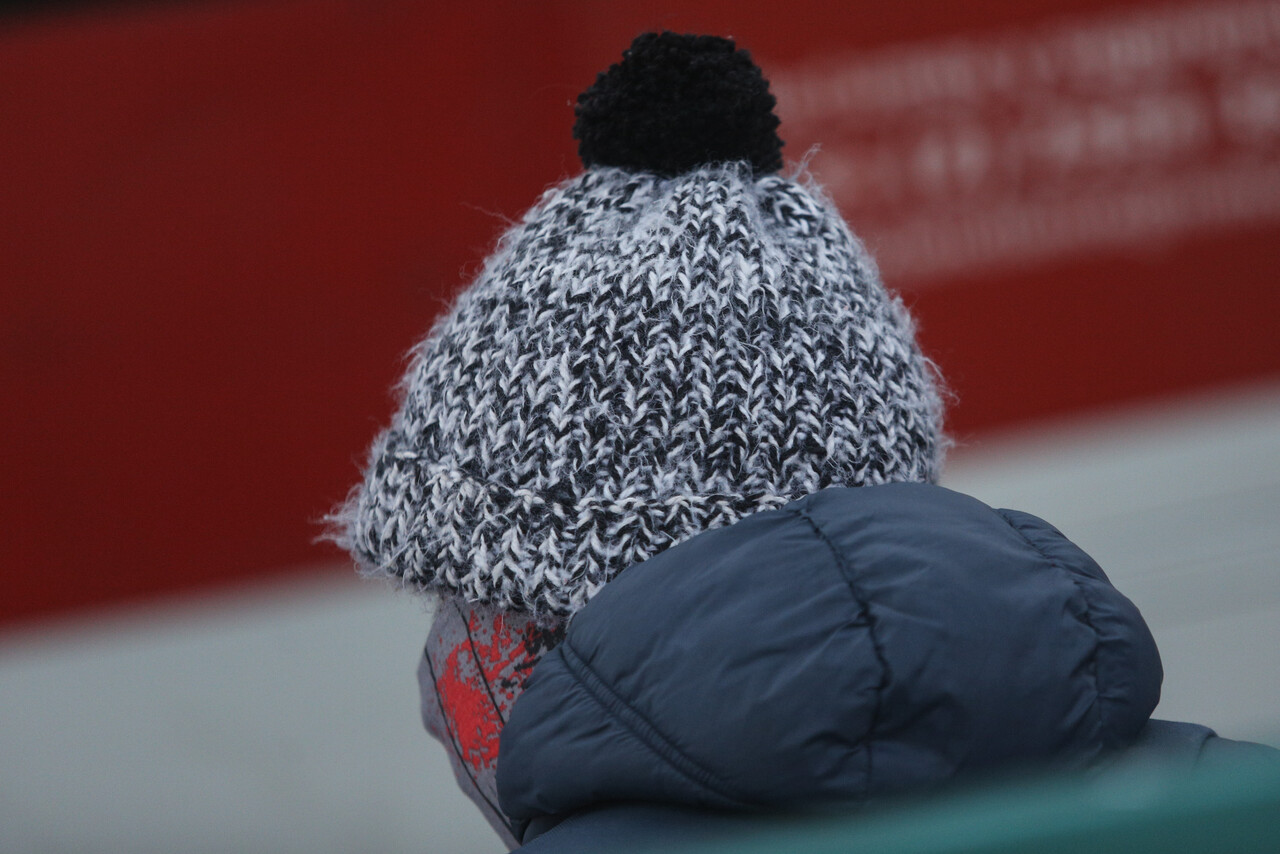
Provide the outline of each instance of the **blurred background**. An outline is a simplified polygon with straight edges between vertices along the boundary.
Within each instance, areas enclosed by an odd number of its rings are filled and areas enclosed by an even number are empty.
[[[319,519],[357,479],[365,448],[391,413],[405,352],[476,270],[507,220],[519,216],[547,186],[579,170],[571,135],[573,99],[640,31],[657,28],[731,35],[752,51],[774,84],[789,164],[804,163],[823,182],[918,318],[921,341],[954,390],[948,424],[958,441],[944,484],[1046,517],[1093,554],[1148,617],[1166,662],[1162,717],[1197,720],[1232,738],[1280,739],[1280,293],[1280,3],[1273,0],[842,3],[685,2],[436,4],[402,0],[190,0],[186,2],[21,3],[0,14],[0,414],[5,532],[0,593],[0,849],[7,851],[499,851],[501,844],[454,786],[442,750],[420,730],[414,669],[430,618],[415,599],[355,579],[340,552],[315,542]]]

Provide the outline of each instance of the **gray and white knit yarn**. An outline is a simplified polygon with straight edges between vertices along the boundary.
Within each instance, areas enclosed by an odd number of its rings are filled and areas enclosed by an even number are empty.
[[[819,189],[778,175],[755,176],[745,163],[704,166],[673,178],[610,167],[596,167],[552,190],[505,236],[477,279],[416,349],[398,414],[373,447],[364,482],[337,517],[341,539],[367,572],[400,578],[409,585],[541,615],[571,615],[617,573],[688,537],[829,486],[936,480],[944,448],[942,408],[930,366],[916,346],[911,320],[900,301],[885,291],[869,256]]]

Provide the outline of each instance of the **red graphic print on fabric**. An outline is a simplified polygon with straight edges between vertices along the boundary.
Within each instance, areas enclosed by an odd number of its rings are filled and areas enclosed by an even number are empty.
[[[437,675],[437,690],[461,758],[474,774],[491,772],[498,755],[499,738],[511,706],[518,696],[529,673],[541,655],[558,642],[564,631],[559,627],[544,627],[530,621],[498,613],[485,615],[473,610],[457,623],[465,628],[460,638],[453,631],[438,638],[443,653],[446,644],[452,644]]]

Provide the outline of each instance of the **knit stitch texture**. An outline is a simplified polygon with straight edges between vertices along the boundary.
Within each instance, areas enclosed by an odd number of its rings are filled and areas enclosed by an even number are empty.
[[[338,538],[367,572],[401,579],[405,584],[539,615],[570,616],[617,573],[688,537],[827,487],[936,480],[944,450],[942,408],[931,368],[916,346],[911,320],[900,301],[885,290],[870,257],[819,189],[778,175],[756,176],[746,162],[703,166],[673,177],[598,166],[551,190],[505,235],[479,275],[415,350],[398,412],[372,448],[365,479],[334,519]]]

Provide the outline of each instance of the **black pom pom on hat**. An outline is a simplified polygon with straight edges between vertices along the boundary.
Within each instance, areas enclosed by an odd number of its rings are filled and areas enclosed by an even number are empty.
[[[746,161],[756,175],[770,174],[782,168],[781,141],[776,132],[779,122],[773,111],[776,102],[763,75],[745,50],[738,50],[731,39],[667,32],[641,34],[624,53],[622,60],[597,76],[595,83],[578,97],[573,135],[579,142],[579,155],[585,167],[611,166],[672,177],[706,164]]]

